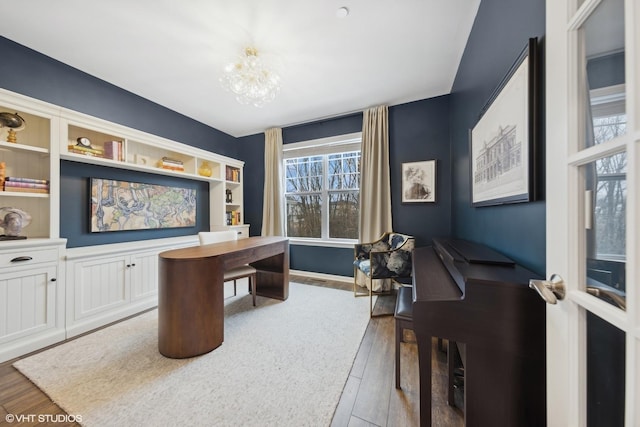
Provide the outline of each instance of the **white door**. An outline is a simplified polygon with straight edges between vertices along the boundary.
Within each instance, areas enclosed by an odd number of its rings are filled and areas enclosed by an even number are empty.
[[[640,208],[640,44],[640,0],[546,0],[546,131],[547,275],[558,274],[564,281],[566,296],[555,305],[547,304],[547,404],[549,426],[640,426],[640,228],[638,218]]]

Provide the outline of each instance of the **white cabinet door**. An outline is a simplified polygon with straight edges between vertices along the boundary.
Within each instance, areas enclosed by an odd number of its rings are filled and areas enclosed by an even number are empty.
[[[56,265],[42,265],[36,267],[17,269],[0,274],[0,312],[4,313],[0,318],[0,361],[1,362],[36,349],[64,339],[65,335],[62,319],[58,314],[62,312],[62,306],[57,305],[61,300],[59,296],[61,291],[58,286]]]
[[[130,298],[129,272],[129,256],[113,256],[111,257],[97,257],[71,262],[68,268],[70,276],[67,293],[67,320],[68,336],[74,336],[109,322],[112,311],[127,305]]]
[[[188,246],[198,245],[197,235],[146,242],[143,247],[140,242],[130,242],[86,248],[74,248],[67,251],[66,256],[67,275],[66,290],[66,323],[67,337],[72,337],[158,306],[158,254],[163,251]]]
[[[131,301],[147,299],[152,299],[157,305],[158,285],[158,251],[153,251],[131,255],[129,271],[131,276]]]

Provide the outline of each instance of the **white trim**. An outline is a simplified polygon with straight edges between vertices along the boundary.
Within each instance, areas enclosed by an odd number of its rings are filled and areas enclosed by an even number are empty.
[[[347,283],[353,283],[353,277],[347,276],[332,275],[330,274],[314,272],[298,270],[289,270],[290,275],[294,275],[303,276],[311,278],[331,281],[335,281]]]
[[[592,14],[592,13],[597,7],[601,2],[603,0],[585,0],[584,2],[569,21],[567,28],[568,31],[574,31],[580,28]]]
[[[121,254],[128,251],[139,251],[156,250],[160,251],[176,249],[191,246],[199,246],[198,235],[187,235],[183,236],[136,241],[123,242],[70,248],[66,249],[65,258],[67,261],[76,260],[98,256],[106,256],[116,254]]]
[[[353,248],[356,243],[357,245],[357,240],[341,240],[335,239],[331,240],[315,239],[310,239],[294,237],[288,237],[290,245],[310,246],[323,247],[349,248]]]
[[[591,109],[593,118],[608,117],[616,115],[626,115],[626,101],[625,84],[619,84],[590,90]]]

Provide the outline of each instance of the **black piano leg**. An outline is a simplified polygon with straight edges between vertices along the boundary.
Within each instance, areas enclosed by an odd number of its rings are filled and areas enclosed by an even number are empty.
[[[431,427],[432,409],[431,403],[432,399],[431,391],[432,389],[432,341],[430,336],[429,339],[422,340],[418,340],[418,345],[423,344],[418,350],[419,357],[420,387],[420,412],[419,414],[421,427]]]

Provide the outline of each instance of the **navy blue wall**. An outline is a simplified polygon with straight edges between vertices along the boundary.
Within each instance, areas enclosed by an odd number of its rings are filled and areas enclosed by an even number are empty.
[[[449,132],[448,128],[449,106],[448,96],[389,107],[389,139],[393,226],[394,230],[416,236],[418,245],[427,245],[434,236],[449,235],[451,226],[450,197],[450,181]],[[241,138],[238,143],[245,166],[245,171],[251,170],[253,179],[245,181],[245,217],[251,225],[250,233],[255,236],[261,232],[264,165],[264,134],[259,134]],[[291,269],[347,276],[352,276],[353,249],[291,245]],[[402,204],[400,195],[401,181],[401,163],[406,162],[437,159],[437,203],[413,204]],[[284,144],[362,131],[362,114],[359,113],[283,129],[283,140]]]
[[[544,45],[544,0],[483,0],[457,74],[451,95],[390,107],[390,158],[394,229],[416,235],[419,245],[425,245],[435,236],[453,234],[459,237],[487,244],[537,272],[544,273],[545,245],[545,206],[543,201],[498,207],[472,208],[470,204],[468,131],[475,125],[482,107],[525,45],[528,38],[537,36]],[[264,166],[263,134],[236,139],[5,39],[0,38],[3,59],[0,63],[0,87],[131,127],[244,160],[247,179],[245,183],[245,219],[251,226],[251,235],[260,234],[261,225]],[[399,198],[400,170],[402,162],[437,159],[437,202],[433,204],[402,204]],[[292,268],[351,276],[351,249],[293,247],[292,252]],[[361,130],[361,113],[283,129],[284,142],[288,143],[353,132]],[[104,173],[101,169],[86,165],[78,170],[68,162],[61,162],[63,184],[69,191],[63,214],[86,212],[84,180],[91,175]],[[96,236],[76,228],[60,224],[71,244],[94,244]],[[126,180],[150,182],[147,175],[127,171]],[[142,237],[123,236],[117,239],[136,240]],[[153,231],[144,236],[158,237]]]
[[[207,186],[199,182],[125,170],[111,171],[107,168],[90,165],[79,165],[73,162],[61,161],[61,237],[67,238],[69,247],[193,234],[208,229],[209,198]],[[57,105],[197,147],[232,157],[237,157],[237,146],[233,137],[59,62],[0,36],[0,50],[2,57],[0,64],[0,87]],[[89,177],[115,178],[125,180],[183,187],[198,188],[198,223],[196,227],[167,230],[150,230],[134,232],[100,233],[90,233],[87,223],[88,208],[86,183]]]
[[[63,161],[61,166],[64,166],[65,173],[61,176],[60,187],[61,194],[60,215],[60,233],[62,237],[71,236],[67,243],[67,247],[74,247],[130,241],[153,239],[197,234],[198,231],[209,229],[209,188],[207,182],[184,179],[178,179],[171,177],[146,173],[133,173],[129,171],[68,161]],[[90,233],[90,198],[89,177],[121,180],[196,189],[196,227],[190,227],[154,230],[121,231],[96,233]]]
[[[546,250],[545,237],[545,201],[491,207],[475,208],[471,207],[469,144],[468,132],[476,123],[482,108],[525,46],[529,37],[539,37],[539,58],[544,59],[545,0],[482,0],[451,92],[451,140],[453,177],[451,190],[453,219],[453,234],[458,237],[482,243],[494,248],[539,274],[544,274]],[[540,166],[538,171],[539,185],[544,186],[544,150],[539,153]],[[544,124],[540,123],[540,146],[544,148]],[[540,84],[540,104],[544,105],[544,84]],[[541,107],[539,117],[543,119],[544,115]],[[544,70],[542,63],[538,70]],[[545,77],[542,71],[539,77]]]

